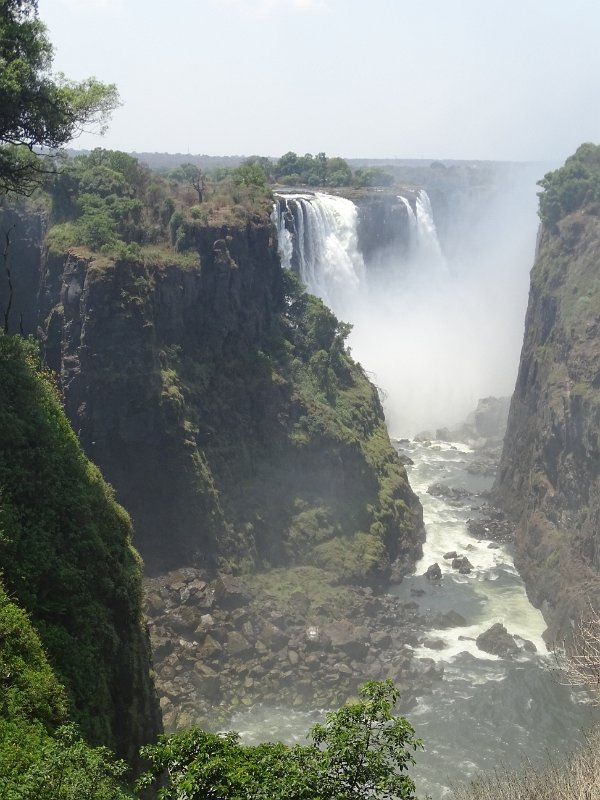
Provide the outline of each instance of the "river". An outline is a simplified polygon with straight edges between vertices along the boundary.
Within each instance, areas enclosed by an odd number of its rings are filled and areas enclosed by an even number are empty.
[[[444,678],[406,714],[426,748],[416,754],[417,765],[412,771],[420,798],[430,795],[433,800],[451,797],[451,784],[503,765],[517,766],[524,757],[535,759],[549,752],[567,752],[580,736],[581,730],[591,724],[595,716],[586,696],[564,686],[543,641],[544,619],[528,601],[522,580],[515,569],[508,546],[473,537],[467,527],[467,520],[477,515],[484,500],[480,494],[490,488],[492,478],[468,473],[468,467],[481,456],[463,444],[438,441],[427,443],[403,440],[398,446],[414,463],[408,467],[411,483],[422,502],[427,535],[423,557],[413,573],[392,590],[397,596],[431,611],[453,609],[467,621],[460,627],[428,632],[427,645],[419,645],[416,654],[444,663]],[[320,718],[322,711],[301,712],[256,706],[234,717],[230,726],[240,731],[245,743],[281,739],[288,742],[304,742],[309,726]],[[501,658],[482,652],[475,643],[476,637],[496,622],[503,623],[509,632],[533,643],[538,652],[523,651],[515,658]],[[463,503],[429,494],[426,489],[437,482],[469,493]],[[460,575],[443,556],[450,550],[467,556],[473,568],[469,575]],[[433,561],[441,565],[443,575],[439,582],[430,581],[422,575]]]

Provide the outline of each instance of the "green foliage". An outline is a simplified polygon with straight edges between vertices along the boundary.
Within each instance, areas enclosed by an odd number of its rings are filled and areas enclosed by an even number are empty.
[[[0,776],[0,787],[3,791],[2,796],[6,800],[88,800],[131,800],[133,796],[122,783],[128,768],[126,762],[115,760],[108,748],[102,747],[90,748],[81,737],[76,725],[68,724],[60,728],[54,737],[47,737],[37,741],[30,764],[24,771],[3,780]]]
[[[539,215],[543,223],[551,230],[555,231],[558,223],[563,217],[591,202],[600,201],[600,146],[587,143],[581,145],[573,155],[569,157],[561,168],[546,174],[538,184],[543,190],[539,194]]]
[[[359,690],[363,700],[345,705],[338,711],[329,713],[324,724],[315,726],[310,733],[311,745],[289,747],[281,743],[267,743],[256,746],[241,746],[237,733],[212,734],[196,729],[173,735],[161,737],[158,744],[143,748],[143,754],[152,764],[137,782],[141,790],[159,784],[158,797],[162,800],[248,800],[364,800],[374,797],[390,800],[414,798],[415,786],[405,770],[414,762],[412,752],[422,746],[407,720],[393,713],[400,693],[389,681],[367,683]]]
[[[114,85],[105,85],[93,79],[76,82],[69,81],[62,75],[53,76],[51,72],[53,50],[44,25],[37,16],[37,0],[0,0],[0,51],[3,55],[0,77],[0,193],[11,191],[29,193],[41,180],[48,167],[42,158],[33,154],[33,149],[39,147],[54,149],[64,145],[85,128],[95,125],[103,126],[118,102],[118,96]]]
[[[272,168],[272,175],[278,182],[287,185],[332,186],[336,187],[353,185],[353,173],[348,164],[341,157],[329,158],[322,152],[314,156],[309,153],[299,157],[296,153],[290,151],[281,157]]]
[[[67,704],[64,690],[49,665],[38,636],[34,630],[28,617],[14,602],[10,601],[0,584],[0,719],[5,720],[33,722],[37,720],[49,731],[67,719]]]
[[[353,178],[353,185],[358,188],[377,187],[382,187],[391,186],[394,182],[394,176],[390,173],[379,167],[363,168],[355,170]]]
[[[232,171],[231,175],[235,184],[241,186],[251,186],[266,187],[267,183],[267,177],[262,167],[258,164],[244,164]]]
[[[96,149],[88,155],[79,156],[67,162],[61,171],[54,176],[48,185],[52,200],[52,221],[63,224],[60,233],[49,232],[52,243],[65,242],[69,239],[68,246],[83,246],[97,252],[120,254],[119,244],[142,243],[152,238],[150,220],[157,222],[160,214],[156,206],[157,185],[149,183],[149,173],[133,157],[118,151]],[[148,188],[152,199],[145,201]]]
[[[64,415],[52,380],[39,366],[35,346],[17,337],[0,336],[0,557],[6,589],[31,616],[55,668],[67,690],[75,718],[90,742],[108,744],[123,753],[133,749],[143,721],[135,718],[137,708],[149,703],[148,654],[141,616],[141,574],[139,558],[131,546],[131,523],[125,511],[115,503],[112,490],[102,479],[98,470],[86,459]]]

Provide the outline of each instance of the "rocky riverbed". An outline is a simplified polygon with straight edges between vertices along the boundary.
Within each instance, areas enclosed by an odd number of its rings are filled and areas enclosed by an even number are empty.
[[[312,599],[302,591],[292,592],[284,606],[241,579],[223,575],[209,582],[199,570],[182,569],[146,581],[146,605],[165,730],[173,730],[192,725],[215,726],[240,707],[261,703],[282,704],[295,708],[333,708],[348,700],[365,680],[390,677],[401,687],[403,708],[409,708],[442,677],[443,667],[427,657],[415,657],[413,649],[421,643],[427,646],[427,631],[458,626],[465,621],[454,611],[419,613],[416,602],[403,602],[389,594],[375,595],[368,587],[343,587],[346,607],[345,615],[322,606],[315,608]]]
[[[296,567],[240,578],[225,574],[212,578],[197,569],[185,568],[145,580],[146,609],[165,729],[169,731],[194,725],[217,727],[237,711],[260,703],[298,709],[335,708],[351,697],[365,680],[391,677],[402,690],[402,711],[410,709],[443,678],[444,664],[427,656],[444,647],[440,632],[467,626],[467,620],[450,605],[438,610],[427,608],[420,600],[426,589],[413,586],[408,593],[377,593],[362,586],[331,585],[329,574],[314,567]],[[485,540],[490,549],[510,540],[511,530],[502,515],[486,504],[484,492],[438,481],[431,484],[427,492],[451,507],[472,511],[467,527],[474,540]],[[436,431],[436,436],[445,435],[477,446],[478,460],[490,464],[498,457],[497,427],[486,424],[490,414],[498,416],[498,405],[487,399],[469,422],[456,431]],[[448,550],[441,559],[423,570],[428,583],[440,582],[448,566],[459,575],[468,576],[474,567],[468,557],[476,544],[468,544],[464,550]],[[506,657],[518,656],[526,645],[503,630],[493,629],[476,646]],[[440,440],[425,432],[418,437],[420,450],[440,451]],[[506,412],[501,403],[500,417]]]

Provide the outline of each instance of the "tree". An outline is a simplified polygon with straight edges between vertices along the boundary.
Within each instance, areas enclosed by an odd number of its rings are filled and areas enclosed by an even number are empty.
[[[205,187],[205,178],[201,170],[195,165],[191,163],[185,163],[180,165],[179,170],[183,180],[189,183],[193,189],[198,193],[198,202],[202,204]]]
[[[571,686],[584,688],[592,692],[594,705],[600,705],[600,616],[591,604],[581,616],[578,623],[574,627],[569,641],[562,652],[554,651],[559,666],[565,675],[567,684]]]
[[[115,86],[103,84],[93,78],[78,82],[69,81],[61,74],[51,74],[53,49],[46,32],[46,27],[37,16],[37,0],[0,0],[0,194],[10,191],[27,194],[39,183],[48,169],[40,150],[57,150],[90,126],[100,126],[100,132],[104,130],[109,115],[118,104],[118,94]]]
[[[158,744],[142,748],[142,755],[152,765],[138,780],[139,791],[158,783],[160,800],[248,800],[365,800],[376,796],[385,800],[408,800],[414,797],[415,785],[405,771],[414,762],[412,751],[422,746],[409,723],[392,712],[400,695],[392,681],[368,682],[359,690],[363,699],[327,715],[325,724],[314,726],[309,735],[313,739],[310,745],[289,747],[281,743],[267,743],[256,746],[242,746],[236,733],[212,734],[196,729],[160,738]]]

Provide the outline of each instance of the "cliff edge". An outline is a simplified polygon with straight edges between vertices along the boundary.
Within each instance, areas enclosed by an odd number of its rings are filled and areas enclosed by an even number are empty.
[[[516,537],[516,565],[525,579],[532,602],[541,608],[549,625],[548,635],[552,640],[565,636],[589,603],[597,607],[600,599],[600,207],[598,203],[600,180],[600,148],[584,144],[565,166],[541,180],[540,213],[542,220],[531,284],[522,352],[514,395],[512,399],[502,457],[494,489],[495,500],[518,522]]]

